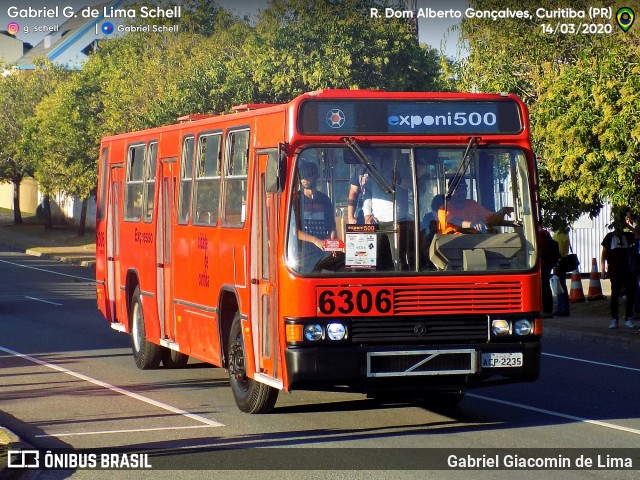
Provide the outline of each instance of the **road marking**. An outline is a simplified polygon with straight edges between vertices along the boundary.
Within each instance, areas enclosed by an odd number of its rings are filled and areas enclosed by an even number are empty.
[[[109,390],[129,397],[173,413],[180,415],[211,427],[220,427],[224,426],[223,424],[169,405],[163,403],[123,389],[93,378],[47,362],[38,359],[0,346],[0,350],[11,355],[21,358],[71,376],[91,383]]]
[[[82,277],[58,272],[42,268],[24,265],[17,263],[5,260],[0,260],[0,262],[12,265],[23,268],[54,274],[71,278],[84,280],[95,284],[95,279],[91,278]]]
[[[23,298],[36,301],[53,305],[59,306],[63,306],[63,304],[45,300],[33,297],[27,296],[26,296]]]
[[[62,437],[73,436],[96,435],[104,434],[127,433],[136,433],[157,431],[178,430],[190,429],[211,428],[211,425],[196,425],[194,426],[164,427],[158,428],[135,429],[119,430],[94,431],[88,432],[58,433],[60,434],[45,434],[35,435],[35,437]]]
[[[636,368],[623,366],[614,364],[599,362],[583,359],[578,358],[559,355],[546,353],[541,354],[547,356],[568,360],[592,364],[596,365],[609,367],[627,370],[638,372],[640,372],[640,368]]]
[[[605,422],[594,420],[553,411],[518,403],[498,399],[490,397],[486,397],[481,395],[467,393],[467,396],[487,401],[501,404],[523,409],[558,417],[582,423],[586,423],[598,426],[621,431],[638,435],[640,435],[640,430]]]

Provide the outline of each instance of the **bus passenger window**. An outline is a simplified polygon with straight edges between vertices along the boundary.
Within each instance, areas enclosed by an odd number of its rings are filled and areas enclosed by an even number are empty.
[[[194,201],[194,208],[195,214],[194,223],[208,225],[216,225],[218,216],[218,203],[220,187],[220,165],[221,143],[221,133],[216,134],[204,135],[199,137],[196,163]]]
[[[247,175],[248,167],[249,130],[242,130],[229,132],[225,163],[224,178],[224,224],[227,226],[243,226],[246,218]]]
[[[152,219],[154,209],[155,191],[156,163],[158,146],[157,142],[150,142],[147,149],[145,168],[145,176],[144,180],[145,184],[144,191],[145,198],[144,199],[144,221],[149,223]]]
[[[129,147],[127,163],[125,194],[125,205],[124,218],[128,221],[139,221],[142,215],[143,195],[143,171],[145,144],[140,144]]]
[[[178,224],[184,224],[188,223],[190,214],[193,166],[194,138],[191,136],[184,139],[181,160],[181,170],[180,191],[178,213]]]

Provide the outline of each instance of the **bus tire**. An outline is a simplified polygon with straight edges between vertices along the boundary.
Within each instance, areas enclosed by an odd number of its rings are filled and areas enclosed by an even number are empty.
[[[246,373],[245,358],[245,350],[240,315],[236,314],[231,326],[228,343],[228,365],[231,388],[237,405],[240,410],[246,413],[253,414],[269,413],[274,408],[279,392],[277,389],[256,381],[247,377]]]
[[[161,357],[163,366],[170,369],[177,369],[185,367],[188,364],[189,356],[166,347],[162,347],[162,353]]]
[[[131,332],[133,356],[137,367],[142,370],[154,369],[159,367],[161,359],[161,347],[146,340],[146,333],[141,299],[139,286],[137,286],[133,294],[130,305]]]

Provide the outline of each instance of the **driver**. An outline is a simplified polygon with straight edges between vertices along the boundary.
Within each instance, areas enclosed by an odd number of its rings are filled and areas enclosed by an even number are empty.
[[[467,198],[468,187],[465,181],[460,181],[446,205],[446,213],[444,203],[438,211],[438,229],[440,233],[452,233],[464,229],[472,229],[478,231],[483,231],[487,226],[498,225],[503,221],[505,215],[510,215],[514,211],[513,207],[503,207],[496,213],[491,212],[474,200]]]

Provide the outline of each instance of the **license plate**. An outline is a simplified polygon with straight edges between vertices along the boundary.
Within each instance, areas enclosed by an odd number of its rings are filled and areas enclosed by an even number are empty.
[[[517,367],[523,367],[523,354],[519,352],[517,353],[488,353],[482,354],[482,368],[494,368]]]

